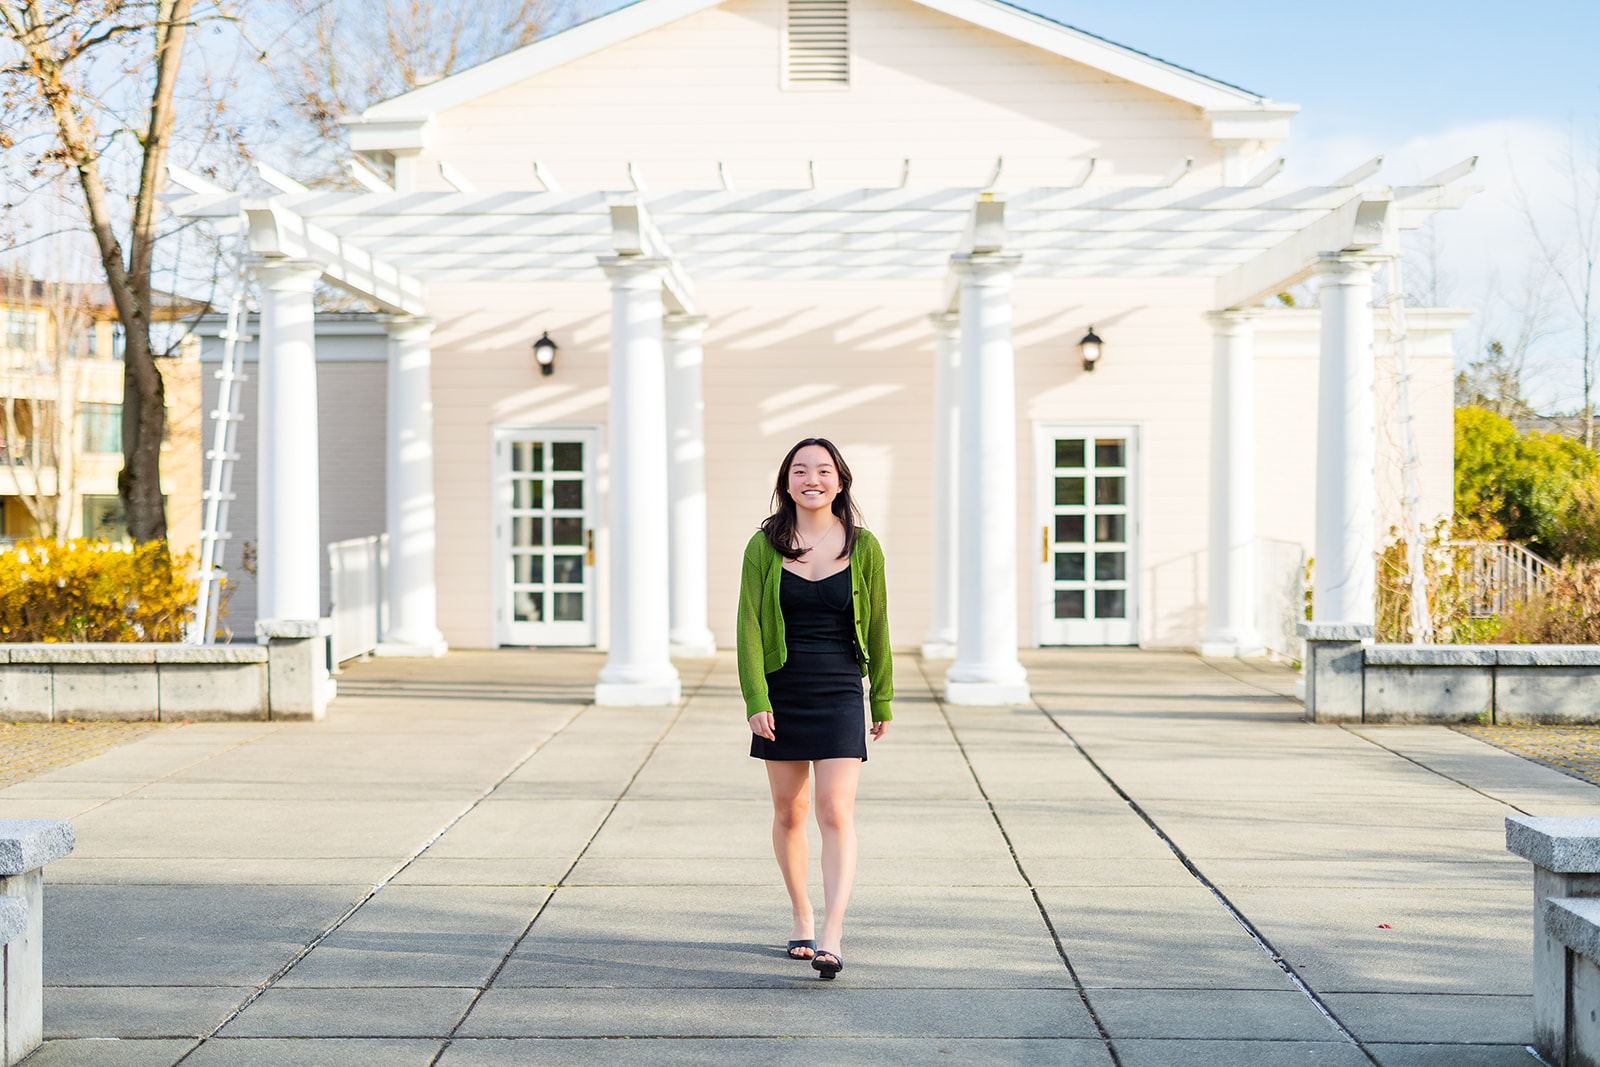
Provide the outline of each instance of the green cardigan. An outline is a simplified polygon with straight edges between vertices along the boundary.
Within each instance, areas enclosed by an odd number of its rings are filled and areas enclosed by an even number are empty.
[[[737,620],[737,658],[739,678],[748,716],[772,711],[766,675],[781,668],[787,660],[784,623],[778,601],[783,558],[767,541],[764,532],[759,531],[750,539],[744,555]],[[854,621],[857,650],[864,676],[869,677],[871,717],[874,722],[892,720],[893,678],[887,619],[883,556],[879,542],[871,532],[859,529],[851,555]]]

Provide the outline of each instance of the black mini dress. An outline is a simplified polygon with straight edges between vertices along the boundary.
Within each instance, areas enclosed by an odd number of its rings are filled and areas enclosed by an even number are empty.
[[[814,583],[785,568],[780,577],[780,608],[784,622],[787,657],[783,667],[766,675],[774,719],[775,742],[753,734],[750,756],[775,761],[807,761],[836,758],[867,759],[863,678],[855,647],[852,580],[849,567]]]

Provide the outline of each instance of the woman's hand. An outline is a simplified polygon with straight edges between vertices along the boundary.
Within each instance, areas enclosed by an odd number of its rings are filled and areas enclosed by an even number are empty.
[[[881,739],[884,735],[889,724],[889,721],[876,721],[872,723],[869,731],[870,735],[873,740]]]
[[[775,720],[772,712],[760,712],[751,716],[747,719],[751,732],[770,741],[775,741]]]

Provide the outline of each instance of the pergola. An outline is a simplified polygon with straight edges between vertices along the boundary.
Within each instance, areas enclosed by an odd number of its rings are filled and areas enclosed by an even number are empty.
[[[315,388],[312,286],[319,277],[374,304],[390,316],[388,480],[390,651],[436,649],[428,282],[609,280],[612,296],[609,421],[610,647],[595,698],[604,705],[675,702],[679,683],[669,654],[708,646],[700,347],[704,324],[693,297],[695,279],[944,279],[943,296],[928,307],[937,339],[935,464],[958,470],[958,488],[935,517],[934,644],[952,647],[946,694],[956,703],[1001,704],[1027,700],[1028,688],[1017,654],[1016,457],[1011,294],[1012,278],[1198,277],[1215,279],[1209,651],[1237,653],[1260,647],[1252,619],[1254,448],[1251,426],[1251,319],[1262,300],[1313,274],[1322,274],[1315,604],[1319,622],[1371,623],[1375,532],[1372,281],[1375,268],[1397,248],[1397,234],[1463,202],[1476,190],[1449,185],[1466,167],[1414,188],[1311,187],[755,190],[664,192],[290,192],[266,199],[202,188],[168,201],[182,217],[246,220],[255,273],[261,285],[260,616],[306,620],[318,614],[316,420],[304,418]],[[655,533],[662,513],[672,516],[667,545]]]

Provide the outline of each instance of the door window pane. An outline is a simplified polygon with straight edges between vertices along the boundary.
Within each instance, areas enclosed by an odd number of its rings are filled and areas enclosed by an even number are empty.
[[[1055,542],[1060,543],[1084,543],[1085,521],[1085,515],[1056,515],[1055,520],[1056,531]]]
[[[1125,467],[1125,439],[1098,439],[1095,446],[1095,466],[1100,467]]]
[[[564,555],[552,557],[552,581],[557,584],[583,584],[583,567],[584,557],[580,555]]]
[[[512,517],[512,546],[517,549],[543,545],[543,519],[539,517],[527,516]]]
[[[583,471],[582,451],[583,447],[582,442],[554,442],[552,446],[552,469],[556,471]]]
[[[573,546],[582,544],[583,521],[581,517],[557,517],[551,519],[551,544],[562,546]]]
[[[544,557],[539,554],[514,554],[513,559],[513,582],[520,585],[539,584],[543,582],[543,569]]]
[[[543,621],[543,593],[537,592],[513,591],[513,612],[514,620],[520,622],[538,622]]]
[[[583,621],[583,592],[558,592],[553,595],[553,615],[554,621]]]
[[[1098,619],[1125,618],[1125,591],[1120,589],[1095,590],[1095,614]]]
[[[557,480],[552,483],[553,508],[560,509],[583,509],[583,482],[579,480]]]
[[[1055,594],[1055,619],[1081,619],[1085,617],[1085,590],[1077,590],[1057,590]]]
[[[1056,477],[1055,482],[1055,503],[1059,506],[1082,506],[1085,501],[1085,479],[1081,477]]]
[[[1095,539],[1097,543],[1121,543],[1125,541],[1126,516],[1121,514],[1102,514],[1095,516]]]
[[[1085,553],[1056,553],[1055,558],[1055,581],[1083,581],[1086,575],[1085,562]]]
[[[1095,580],[1100,581],[1122,581],[1126,579],[1126,557],[1124,553],[1116,552],[1112,553],[1095,553]]]
[[[517,479],[513,481],[513,507],[517,509],[543,508],[543,482],[539,480]]]
[[[1085,464],[1085,440],[1056,440],[1055,445],[1055,467],[1060,468],[1082,468]]]
[[[1126,479],[1120,476],[1110,477],[1102,477],[1095,478],[1095,501],[1097,505],[1122,505],[1126,503],[1125,497]]]
[[[531,442],[513,442],[512,447],[512,470],[518,472],[538,472],[543,470],[543,444]]]

